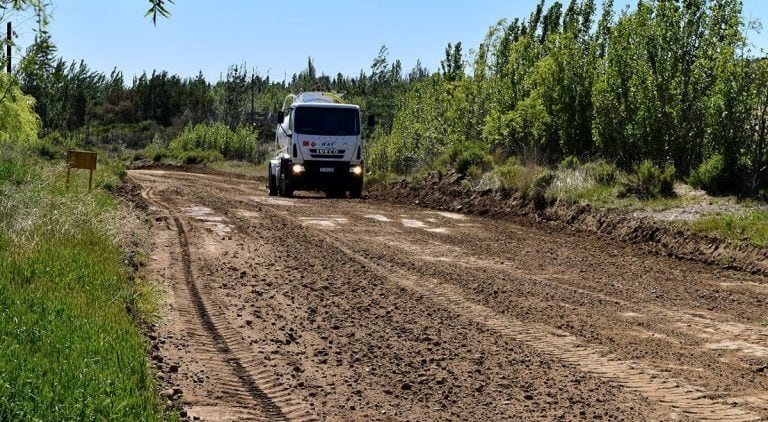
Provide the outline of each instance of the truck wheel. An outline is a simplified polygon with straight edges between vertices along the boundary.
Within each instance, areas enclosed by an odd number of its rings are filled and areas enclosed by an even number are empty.
[[[350,189],[350,197],[354,199],[358,199],[362,197],[362,186],[355,186]]]
[[[270,174],[269,177],[269,196],[273,196],[277,195],[278,192],[277,185],[275,178],[275,176]]]
[[[293,190],[289,185],[284,174],[282,174],[280,180],[280,182],[278,186],[278,192],[282,197],[286,197],[288,198],[293,197]]]

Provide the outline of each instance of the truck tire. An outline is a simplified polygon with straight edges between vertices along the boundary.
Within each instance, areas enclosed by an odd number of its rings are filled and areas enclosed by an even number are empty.
[[[362,186],[354,186],[349,189],[350,196],[351,197],[349,198],[358,199],[362,198]]]
[[[269,177],[269,196],[276,196],[278,193],[278,191],[276,179],[274,175],[270,174]]]
[[[293,196],[294,191],[293,190],[288,183],[286,179],[285,174],[281,174],[280,182],[278,186],[278,192],[280,196],[288,198],[294,197]]]

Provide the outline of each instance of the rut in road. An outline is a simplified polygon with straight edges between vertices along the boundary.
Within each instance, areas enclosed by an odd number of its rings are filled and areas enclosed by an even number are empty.
[[[245,392],[252,400],[233,413],[229,413],[226,417],[236,420],[255,420],[307,422],[318,420],[305,406],[292,398],[285,387],[275,382],[271,373],[264,369],[263,363],[248,357],[248,348],[242,344],[242,340],[235,330],[227,324],[224,316],[216,312],[210,312],[202,293],[195,281],[192,269],[190,247],[184,224],[168,205],[155,198],[150,187],[143,192],[144,197],[167,212],[174,222],[179,244],[182,268],[190,301],[198,320],[212,341],[216,351],[226,363],[240,382],[239,386],[228,385],[227,395]],[[253,412],[253,407],[257,408],[259,412]]]
[[[708,399],[709,392],[702,388],[689,385],[677,380],[666,378],[664,374],[637,362],[625,361],[583,343],[566,332],[553,330],[548,327],[521,322],[499,314],[484,306],[475,304],[465,298],[461,291],[448,284],[422,277],[415,277],[392,265],[378,264],[354,251],[354,246],[349,244],[341,237],[328,231],[318,231],[324,240],[356,262],[392,282],[401,285],[414,293],[425,297],[469,320],[485,326],[513,339],[530,345],[547,355],[564,361],[577,367],[581,370],[640,393],[654,400],[667,405],[699,420],[724,421],[759,421],[761,417],[750,412]],[[287,219],[291,218],[282,213],[277,213]]]

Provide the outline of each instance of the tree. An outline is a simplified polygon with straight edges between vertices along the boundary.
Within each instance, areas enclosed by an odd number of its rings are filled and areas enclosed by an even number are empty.
[[[454,47],[450,42],[445,49],[445,57],[441,64],[442,73],[444,78],[449,81],[454,81],[460,79],[464,74],[464,66],[462,54],[462,46],[460,40]]]

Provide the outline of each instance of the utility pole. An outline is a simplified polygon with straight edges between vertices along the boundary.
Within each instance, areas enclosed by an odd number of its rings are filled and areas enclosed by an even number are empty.
[[[252,71],[251,84],[251,105],[250,110],[251,130],[253,133],[255,129],[254,98],[254,86],[255,76],[253,72]]]
[[[10,74],[12,70],[12,23],[9,21],[7,24],[7,62],[6,69],[8,74]]]

